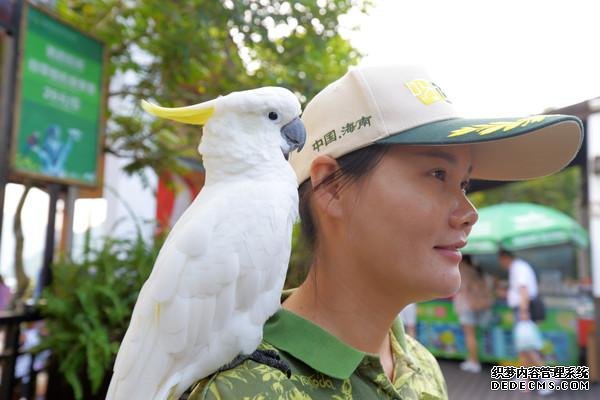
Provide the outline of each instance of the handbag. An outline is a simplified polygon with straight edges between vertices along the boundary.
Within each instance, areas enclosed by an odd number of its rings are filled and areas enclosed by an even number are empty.
[[[539,281],[538,277],[539,275],[537,270],[534,266],[530,264],[531,267],[534,273],[536,282],[538,286],[538,292],[535,298],[530,299],[529,306],[529,311],[530,319],[535,322],[540,322],[545,320],[546,316],[546,312],[544,303],[539,292]]]
[[[546,314],[545,306],[542,300],[540,295],[538,295],[534,298],[530,299],[529,305],[529,309],[530,319],[535,322],[539,322],[545,320]]]
[[[542,349],[543,345],[543,338],[539,329],[535,323],[530,320],[518,321],[513,331],[515,342],[515,347],[518,352],[525,351],[536,350],[538,351]]]

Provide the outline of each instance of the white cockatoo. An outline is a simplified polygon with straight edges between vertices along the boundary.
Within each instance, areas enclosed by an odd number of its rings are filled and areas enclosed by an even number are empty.
[[[206,173],[205,186],[173,227],[158,256],[151,274],[139,294],[129,327],[117,355],[107,400],[176,399],[196,381],[218,370],[224,365],[254,352],[262,340],[263,323],[277,310],[290,256],[292,227],[298,216],[297,177],[286,159],[289,152],[303,147],[306,134],[300,118],[301,107],[295,95],[287,89],[276,87],[266,87],[252,90],[237,92],[193,106],[169,109],[143,102],[143,109],[157,116],[191,124],[205,125],[198,150],[202,155]]]

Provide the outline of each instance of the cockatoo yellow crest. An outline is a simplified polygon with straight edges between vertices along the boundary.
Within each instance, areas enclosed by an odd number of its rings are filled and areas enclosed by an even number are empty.
[[[299,118],[301,110],[296,96],[286,88],[266,87],[232,94],[193,106],[168,109],[143,102],[144,109],[157,116],[191,124],[204,125],[199,151],[202,155],[206,173],[205,186],[173,227],[158,256],[150,276],[140,291],[127,332],[121,343],[107,397],[111,400],[154,400],[176,399],[196,381],[213,373],[240,355],[253,354],[262,339],[263,323],[277,310],[290,256],[292,228],[298,214],[297,177],[286,159],[288,153],[303,146],[305,139],[304,127]]]
[[[168,108],[157,106],[142,99],[141,105],[144,110],[149,113],[159,117],[189,124],[200,125],[204,125],[213,114],[214,110],[213,101],[210,101],[191,106],[174,108]]]

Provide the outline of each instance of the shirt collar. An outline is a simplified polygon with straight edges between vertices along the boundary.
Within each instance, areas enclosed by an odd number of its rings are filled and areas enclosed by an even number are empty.
[[[299,359],[312,368],[326,375],[340,379],[348,379],[356,369],[367,353],[358,350],[344,343],[334,336],[317,325],[281,307],[267,322],[264,327],[264,338],[267,342]],[[405,350],[406,346],[402,324],[397,319],[392,327],[392,331],[400,346]]]
[[[407,350],[404,327],[399,316],[394,321],[391,328],[392,333],[394,337],[397,341],[401,348],[404,353],[407,353],[406,348]]]

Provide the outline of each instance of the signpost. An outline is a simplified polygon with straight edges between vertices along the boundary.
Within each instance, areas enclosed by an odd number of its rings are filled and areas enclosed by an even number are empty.
[[[0,121],[0,227],[2,222],[2,205],[4,198],[4,188],[8,179],[18,182],[27,181],[37,186],[46,187],[50,195],[50,202],[46,246],[42,268],[43,282],[47,283],[50,279],[50,270],[54,249],[54,234],[56,202],[61,193],[78,188],[96,190],[102,187],[102,163],[101,152],[103,144],[104,112],[106,101],[105,67],[106,63],[105,47],[102,42],[66,23],[49,13],[22,0],[0,0],[0,33],[6,32],[9,36],[0,35],[4,46],[3,50]]]
[[[10,147],[10,134],[13,118],[13,113],[15,78],[15,73],[17,62],[17,55],[18,38],[19,34],[17,21],[20,16],[21,4],[20,0],[15,1],[7,0],[0,0],[0,59],[1,63],[0,90],[0,240],[1,238],[1,228],[3,224],[3,216],[5,192],[5,187],[8,180],[8,150]]]
[[[595,113],[587,118],[587,153],[588,166],[587,170],[588,174],[588,200],[590,237],[597,238],[600,236],[600,169],[596,169],[596,165],[600,163],[600,113]],[[591,363],[591,375],[593,375],[597,380],[600,372],[600,337],[600,242],[597,240],[592,240],[590,246],[591,254],[592,290],[594,299],[595,317],[595,338],[596,348]]]
[[[2,74],[0,78],[0,228],[2,220],[5,185],[9,178],[16,181],[26,180],[37,186],[45,186],[50,196],[50,201],[43,262],[38,289],[51,282],[51,266],[54,251],[56,204],[61,192],[75,193],[78,188],[96,189],[101,188],[104,109],[106,102],[105,68],[106,60],[103,43],[22,0],[0,0],[0,62]],[[6,332],[6,348],[12,355],[4,367],[0,385],[0,398],[11,398],[14,384],[14,368],[18,347],[18,327]]]
[[[39,181],[73,185],[83,187],[98,187],[100,183],[100,155],[102,140],[104,92],[103,76],[104,50],[101,42],[59,21],[42,11],[29,5],[25,7],[21,30],[22,34],[21,41],[22,57],[20,62],[11,153],[12,173]]]

